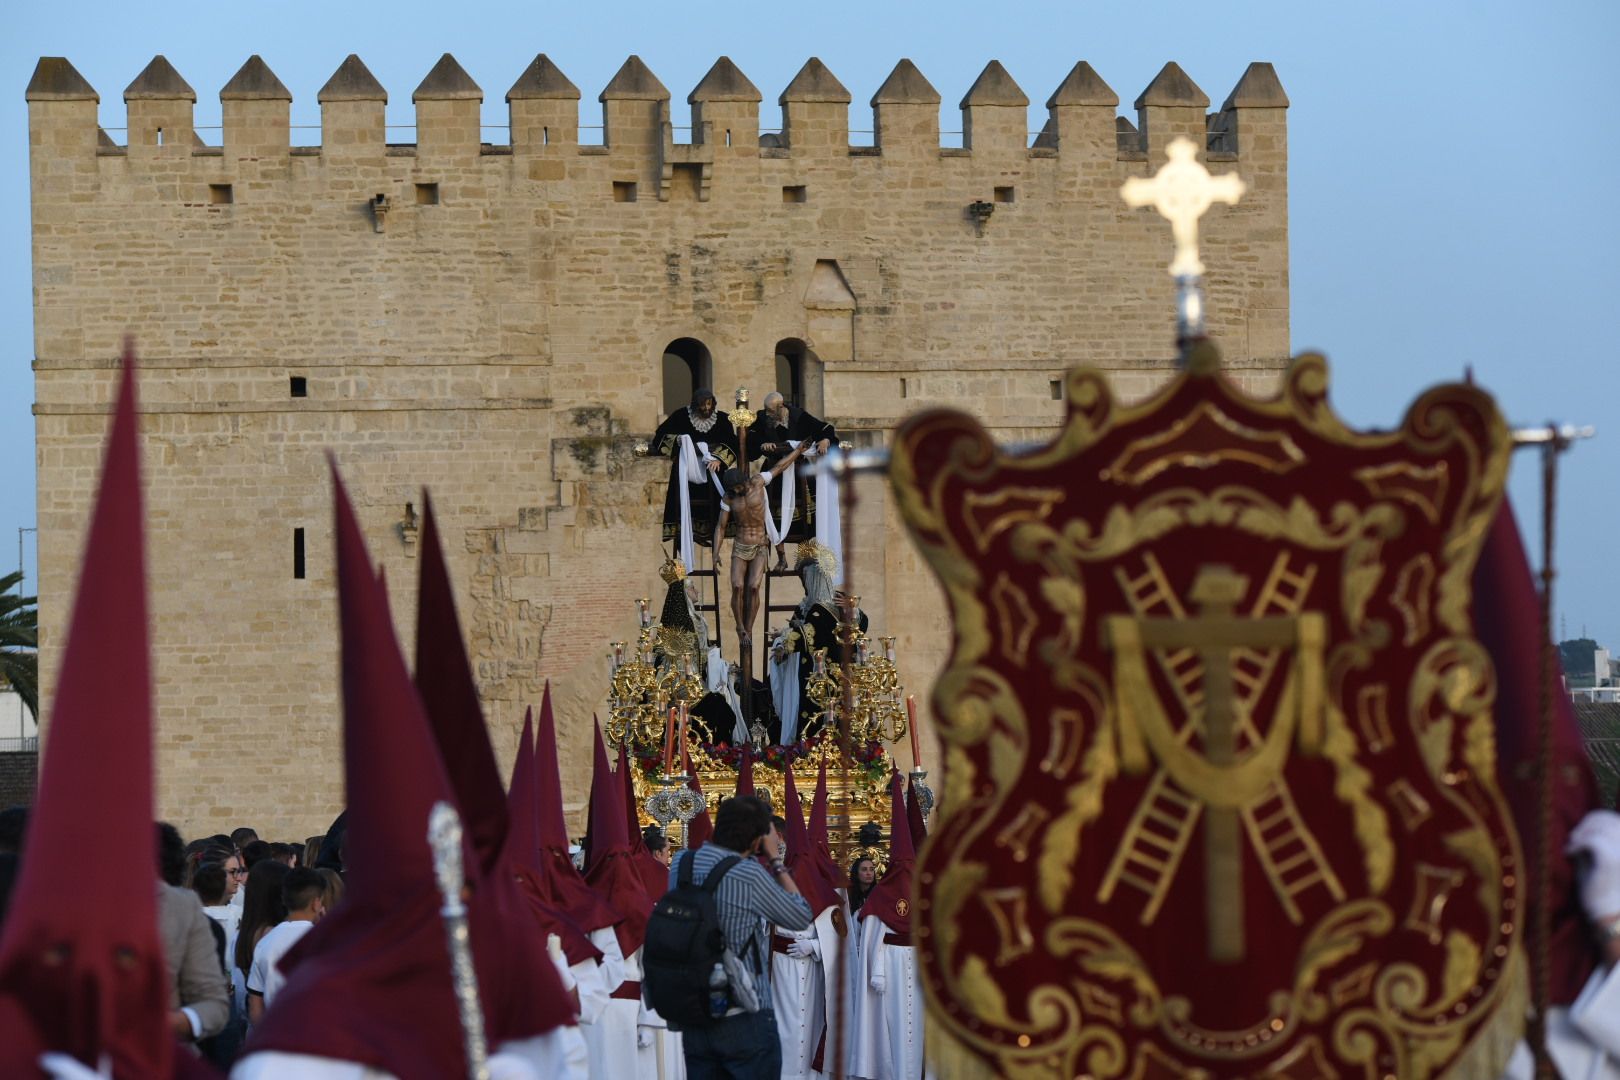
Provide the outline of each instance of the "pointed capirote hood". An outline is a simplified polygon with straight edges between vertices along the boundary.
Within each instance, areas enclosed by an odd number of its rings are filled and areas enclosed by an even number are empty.
[[[538,804],[538,822],[543,884],[548,899],[587,932],[615,925],[622,917],[587,884],[571,857],[565,821],[550,684],[549,679],[545,685],[532,761]]]
[[[633,765],[625,743],[619,746],[616,775],[623,793],[627,828],[627,840],[645,891],[650,899],[655,900],[667,891],[669,870],[645,845],[635,793]]]
[[[840,903],[835,881],[827,878],[817,857],[804,820],[802,803],[797,791],[792,765],[785,769],[784,805],[780,812],[786,821],[787,865],[801,893],[810,905],[813,917],[819,916],[823,911]]]
[[[639,810],[636,804],[631,763],[627,748],[627,743],[621,743],[617,751],[615,767],[615,776],[619,784],[623,800],[626,829],[626,840],[633,852],[644,849],[644,839],[640,827]]]
[[[1505,498],[1487,536],[1473,579],[1475,633],[1493,660],[1496,676],[1495,710],[1499,783],[1515,818],[1527,863],[1534,866],[1541,794],[1536,767],[1542,700],[1540,686],[1543,658],[1549,683],[1546,694],[1552,707],[1552,826],[1549,838],[1552,872],[1545,901],[1536,896],[1534,875],[1525,877],[1527,904],[1547,903],[1553,912],[1549,957],[1550,1002],[1568,1006],[1581,991],[1595,963],[1576,891],[1574,866],[1563,854],[1570,830],[1601,801],[1563,678],[1557,649],[1543,631],[1539,596],[1512,509]]]
[[[586,882],[622,918],[615,928],[623,954],[628,957],[642,944],[652,904],[627,842],[622,790],[610,767],[599,724],[594,726],[594,771],[588,820]]]
[[[892,774],[890,783],[891,815],[890,857],[887,870],[860,908],[861,917],[878,917],[895,933],[909,934],[911,930],[912,874],[915,854],[906,817],[901,777],[897,770]]]
[[[254,1029],[245,1052],[275,1050],[354,1062],[389,1071],[404,1080],[451,1074],[464,1067],[462,1037],[427,832],[431,806],[453,798],[421,702],[408,673],[351,504],[334,464],[333,470],[347,821],[344,902],[305,936],[283,964],[288,977],[273,1008]]]
[[[840,866],[832,856],[828,823],[828,808],[829,798],[826,760],[822,759],[809,817],[808,830],[814,851],[823,868],[824,875],[841,886],[848,886],[848,876],[846,868]]]
[[[533,883],[521,882],[505,842],[509,824],[507,800],[459,624],[431,497],[424,491],[418,602],[416,685],[465,830],[469,858],[463,863],[468,884],[469,934],[491,1041],[527,1038],[573,1020],[559,984],[548,989],[549,976],[555,974],[546,949],[546,927],[525,915],[533,908]],[[537,984],[530,973],[542,973]]]
[[[373,574],[355,513],[333,466],[344,719],[344,767],[348,809],[344,903],[308,933],[282,963],[288,982],[248,1042],[247,1052],[274,1050],[353,1062],[388,1071],[403,1080],[453,1075],[464,1069],[463,1038],[426,827],[434,803],[454,800],[423,706],[406,669],[386,601]],[[569,1020],[567,1006],[549,964],[530,969],[531,1023],[514,1022],[523,1013],[510,991],[509,968],[495,961],[490,941],[507,943],[499,924],[507,915],[492,893],[475,886],[468,916],[490,1043],[541,1033]]]
[[[919,797],[915,777],[908,777],[906,797],[907,821],[914,848],[919,848],[928,834],[922,806]]]
[[[499,768],[489,738],[474,676],[463,640],[431,496],[424,492],[419,558],[415,680],[471,846],[483,872],[488,872],[499,854],[508,822]]]
[[[158,928],[153,838],[152,691],[133,351],[127,347],[49,724],[45,752],[22,858],[0,942],[0,1075],[38,1077],[37,1055],[46,1051],[63,1052],[92,1067],[103,1054],[110,1058],[117,1078],[168,1078],[177,1056],[165,1020],[168,978]],[[86,888],[85,860],[96,864],[94,888]]]
[[[713,836],[713,819],[706,805],[703,810],[686,823],[686,847],[691,850],[697,850]],[[686,774],[690,777],[688,785],[691,790],[700,794],[704,793],[700,781],[692,766],[689,750],[683,746],[682,751]]]
[[[738,770],[738,777],[734,793],[739,796],[756,794],[753,776],[753,755],[752,747],[744,746]]]
[[[534,767],[532,710],[526,710],[517,756],[513,766],[507,804],[508,825],[505,844],[505,862],[520,888],[530,910],[545,933],[558,935],[570,964],[601,957],[601,952],[590,943],[587,933],[572,919],[550,901],[546,887],[538,834],[538,796]]]

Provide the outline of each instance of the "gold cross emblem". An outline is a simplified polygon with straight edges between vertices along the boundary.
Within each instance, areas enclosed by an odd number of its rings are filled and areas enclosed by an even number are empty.
[[[1244,955],[1240,811],[1281,775],[1289,735],[1297,728],[1302,749],[1313,751],[1319,746],[1321,726],[1320,683],[1325,624],[1319,613],[1243,618],[1235,610],[1247,589],[1248,579],[1224,566],[1201,567],[1190,592],[1201,613],[1188,618],[1150,618],[1123,614],[1105,618],[1106,644],[1116,655],[1115,681],[1122,762],[1130,772],[1146,769],[1148,746],[1179,785],[1204,803],[1205,895],[1210,960],[1237,963]],[[1295,672],[1283,692],[1277,721],[1249,754],[1238,758],[1237,731],[1254,731],[1246,706],[1234,691],[1232,652],[1238,649],[1275,649],[1290,647],[1296,649]],[[1144,652],[1149,649],[1194,651],[1203,671],[1203,754],[1189,749],[1164,714],[1147,673]]]
[[[1197,277],[1204,273],[1198,242],[1199,220],[1216,201],[1235,205],[1247,187],[1235,172],[1213,177],[1196,159],[1197,148],[1191,140],[1179,136],[1166,147],[1167,163],[1151,178],[1130,178],[1120,188],[1124,201],[1133,208],[1151,206],[1171,223],[1176,252],[1168,272],[1174,277]]]

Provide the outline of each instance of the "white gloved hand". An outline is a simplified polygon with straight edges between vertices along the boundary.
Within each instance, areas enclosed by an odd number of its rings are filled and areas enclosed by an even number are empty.
[[[645,1025],[640,1025],[637,1029],[637,1047],[643,1049],[651,1047],[654,1040],[654,1029]]]
[[[556,934],[548,934],[547,939],[547,950],[554,962],[564,961],[565,955],[560,936]]]
[[[887,983],[886,975],[882,973],[876,973],[871,976],[869,981],[870,987],[875,993],[882,994],[886,993]]]
[[[814,938],[792,940],[787,947],[787,954],[791,957],[801,959],[818,959],[820,950],[818,944]]]
[[[1620,915],[1620,813],[1607,810],[1594,810],[1587,814],[1570,833],[1565,853],[1571,855],[1586,855],[1578,870],[1580,895],[1587,914],[1592,920],[1608,920]]]
[[[112,1080],[113,1074],[110,1058],[105,1055],[101,1057],[98,1068],[93,1070],[66,1053],[50,1052],[41,1055],[38,1062],[41,1069],[55,1080]]]
[[[533,1064],[522,1054],[504,1050],[495,1053],[488,1057],[486,1063],[490,1080],[545,1080]]]

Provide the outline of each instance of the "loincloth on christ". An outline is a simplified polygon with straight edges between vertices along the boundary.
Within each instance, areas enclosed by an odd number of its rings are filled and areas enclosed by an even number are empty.
[[[733,559],[749,562],[769,551],[769,544],[758,544],[735,542],[733,546]]]

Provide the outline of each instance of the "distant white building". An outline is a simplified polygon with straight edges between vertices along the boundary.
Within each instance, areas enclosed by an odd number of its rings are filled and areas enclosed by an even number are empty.
[[[24,705],[20,695],[8,686],[0,685],[0,751],[37,750],[38,725],[34,717]]]

